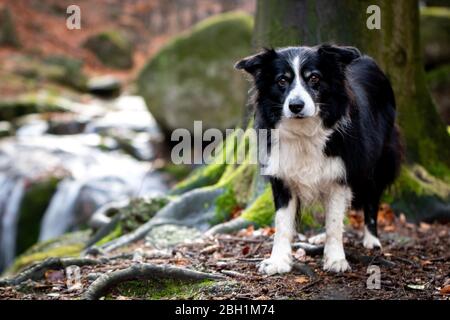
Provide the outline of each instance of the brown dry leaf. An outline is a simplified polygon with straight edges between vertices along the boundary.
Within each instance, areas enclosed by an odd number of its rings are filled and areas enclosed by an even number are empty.
[[[250,250],[250,247],[249,246],[245,246],[242,250],[242,255],[244,255],[244,256],[249,254]]]
[[[60,282],[64,281],[65,277],[64,271],[60,270],[47,270],[45,273],[45,279],[49,282],[53,283],[56,282]]]
[[[364,220],[363,215],[358,212],[354,210],[351,210],[348,216],[350,225],[355,229],[362,229],[362,228],[364,224]]]
[[[264,229],[263,227],[261,234],[265,236],[270,236],[274,234],[275,232],[275,228],[273,227],[265,227]]]
[[[299,276],[295,277],[294,281],[297,283],[302,284],[308,283],[309,282],[309,278],[307,276],[301,275],[303,276]]]
[[[380,226],[393,226],[393,224],[395,220],[395,215],[393,211],[389,205],[385,203],[381,204],[379,209],[378,212],[378,217],[377,221]],[[396,227],[392,228],[395,229],[395,228]]]
[[[443,295],[449,295],[450,293],[450,285],[447,285],[445,286],[440,289],[440,293]]]
[[[431,225],[423,222],[420,222],[419,227],[419,231],[423,232],[427,232],[429,229],[430,231]]]
[[[254,231],[254,227],[253,225],[249,225],[247,228],[240,231],[239,230],[238,236],[247,237],[249,237],[253,235]]]
[[[234,219],[240,216],[242,212],[243,209],[239,207],[236,207],[232,210],[231,215],[231,219]]]

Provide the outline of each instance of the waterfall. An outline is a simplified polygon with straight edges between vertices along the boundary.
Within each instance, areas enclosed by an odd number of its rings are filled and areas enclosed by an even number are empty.
[[[14,260],[16,247],[17,226],[19,211],[20,213],[20,206],[25,190],[25,181],[21,178],[6,178],[1,187],[2,193],[0,197],[0,205],[4,205],[0,208],[3,213],[1,226],[0,251],[0,270],[8,266]]]
[[[68,230],[71,226],[73,222],[73,214],[75,207],[76,201],[82,186],[81,182],[69,178],[67,178],[59,183],[56,193],[52,198],[50,203],[42,219],[39,237],[39,241],[44,241],[59,236]]]

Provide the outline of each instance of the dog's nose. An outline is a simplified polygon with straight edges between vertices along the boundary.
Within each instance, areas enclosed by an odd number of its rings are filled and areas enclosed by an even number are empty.
[[[292,113],[297,114],[301,112],[304,106],[304,102],[302,101],[297,101],[293,104],[289,104],[289,108]]]

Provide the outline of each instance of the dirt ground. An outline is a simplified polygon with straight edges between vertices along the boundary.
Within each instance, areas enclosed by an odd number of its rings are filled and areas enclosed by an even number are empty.
[[[102,265],[81,267],[81,286],[68,290],[64,270],[47,270],[43,279],[36,281],[28,280],[20,285],[0,288],[0,299],[79,299],[82,294],[98,275],[125,268],[136,263],[166,264],[227,276],[224,281],[215,282],[203,287],[192,287],[186,292],[179,291],[162,293],[158,298],[169,299],[316,299],[450,299],[450,225],[438,224],[424,224],[416,225],[406,222],[404,217],[397,218],[387,215],[388,219],[381,218],[380,236],[383,246],[382,250],[368,250],[363,248],[361,238],[361,217],[354,215],[350,217],[350,225],[345,234],[345,248],[352,270],[343,274],[333,274],[322,271],[322,255],[320,250],[299,249],[297,244],[294,249],[295,267],[291,273],[283,275],[269,276],[260,275],[257,271],[258,262],[270,255],[273,232],[273,228],[255,230],[249,228],[232,235],[221,235],[189,243],[180,244],[168,251],[145,246],[142,241],[109,255],[117,257]],[[156,297],[143,288],[156,288],[149,281],[141,281],[141,287],[130,294],[130,290],[120,286],[114,288],[105,296],[109,299],[147,299]],[[380,273],[380,289],[368,289],[368,280],[374,269],[373,265],[378,265]],[[133,253],[135,258],[138,251],[140,259],[130,259],[128,254]],[[369,285],[375,283],[369,279]],[[186,284],[180,283],[181,289]]]

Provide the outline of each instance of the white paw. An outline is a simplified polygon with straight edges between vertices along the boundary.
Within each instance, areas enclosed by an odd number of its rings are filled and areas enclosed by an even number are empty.
[[[350,266],[345,258],[341,259],[333,260],[335,259],[329,259],[325,258],[323,269],[326,271],[338,273],[347,271],[351,270]]]
[[[363,242],[363,246],[368,249],[373,249],[377,247],[380,248],[382,247],[380,242],[378,238],[375,236],[365,227],[364,234]]]
[[[326,234],[325,232],[309,238],[308,241],[310,244],[321,245],[319,244],[324,244],[326,239]]]
[[[290,272],[292,268],[292,261],[291,257],[287,256],[285,257],[272,257],[268,259],[263,260],[259,266],[258,272],[269,275],[280,274]]]

